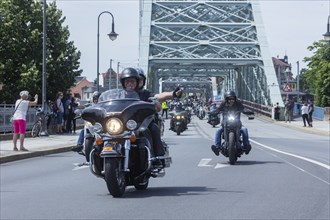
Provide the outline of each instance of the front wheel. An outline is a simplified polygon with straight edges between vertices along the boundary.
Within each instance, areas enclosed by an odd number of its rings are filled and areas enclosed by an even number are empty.
[[[228,141],[228,148],[229,162],[232,166],[233,165],[235,164],[237,160],[236,147],[235,140],[235,136],[234,132],[230,132],[229,134]]]
[[[40,122],[36,122],[33,126],[31,131],[31,135],[32,137],[36,137],[40,135],[39,134],[41,130],[41,124]]]
[[[110,193],[113,197],[120,197],[124,194],[126,185],[125,180],[125,175],[121,164],[122,160],[118,158],[105,158],[105,165],[104,169],[105,173],[105,179],[107,186],[108,189]]]
[[[87,162],[90,162],[90,154],[93,148],[94,140],[93,138],[86,138],[85,141],[85,147],[84,145],[85,149],[84,148],[85,152],[85,157]]]

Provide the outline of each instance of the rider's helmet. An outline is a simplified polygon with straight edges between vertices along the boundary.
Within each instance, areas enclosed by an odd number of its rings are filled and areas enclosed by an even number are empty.
[[[227,103],[228,101],[229,98],[234,98],[235,102],[237,99],[236,95],[234,91],[230,91],[225,93],[225,99]]]
[[[121,83],[123,88],[126,89],[125,86],[125,82],[124,84],[125,79],[130,78],[135,78],[137,82],[137,84],[136,88],[138,88],[139,80],[139,75],[136,69],[135,69],[131,67],[127,67],[129,68],[125,68],[121,73],[120,77],[120,81]]]
[[[146,76],[143,70],[144,69],[138,68],[136,68],[137,71],[139,75],[141,81],[142,78],[143,82],[143,86],[141,87],[144,87],[146,82]]]
[[[97,103],[99,98],[101,94],[99,91],[95,91],[92,95],[92,101],[93,103]]]

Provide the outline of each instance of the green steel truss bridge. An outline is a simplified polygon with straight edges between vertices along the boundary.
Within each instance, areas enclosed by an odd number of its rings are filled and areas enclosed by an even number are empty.
[[[277,102],[282,103],[280,92],[268,47],[264,29],[258,0],[140,0],[140,23],[139,64],[148,74],[148,88],[153,88],[154,92],[158,92],[160,82],[171,84],[173,78],[200,78],[220,77],[224,78],[222,91],[234,90],[241,99],[269,106]],[[187,84],[192,82],[187,80]]]

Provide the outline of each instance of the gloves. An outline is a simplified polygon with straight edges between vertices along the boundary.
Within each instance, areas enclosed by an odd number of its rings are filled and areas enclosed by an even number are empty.
[[[182,94],[182,92],[180,88],[181,87],[177,87],[173,92],[173,97],[176,98],[181,98]],[[177,95],[177,91],[179,94],[180,95]]]

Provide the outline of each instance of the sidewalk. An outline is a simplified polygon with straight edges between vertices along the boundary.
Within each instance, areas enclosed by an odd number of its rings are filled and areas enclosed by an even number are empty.
[[[292,122],[279,121],[275,121],[268,117],[262,116],[258,115],[260,116],[255,116],[259,119],[273,123],[290,128],[302,131],[308,133],[322,135],[330,137],[330,121],[326,122],[328,121],[313,120],[313,127],[303,127],[303,122],[302,117],[298,117],[298,116],[291,121]]]
[[[65,152],[71,150],[71,147],[76,145],[80,130],[75,133],[77,134],[72,134],[52,135],[34,138],[30,137],[29,138],[25,138],[24,142],[24,146],[30,151],[25,152],[21,151],[13,151],[13,144],[12,140],[0,140],[0,164],[23,159],[51,154]],[[19,139],[16,146],[19,148]]]

